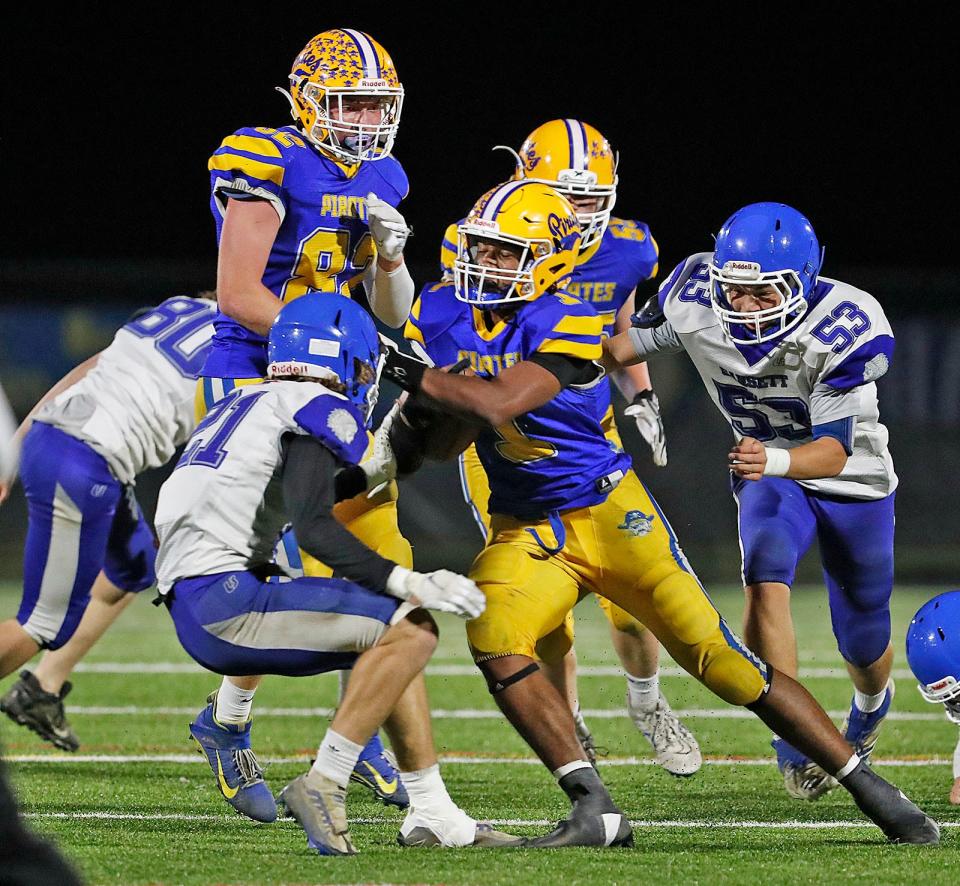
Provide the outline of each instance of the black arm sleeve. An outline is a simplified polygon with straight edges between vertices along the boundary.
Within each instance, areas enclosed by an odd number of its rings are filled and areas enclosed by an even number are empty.
[[[341,501],[352,498],[366,491],[367,480],[366,475],[360,466],[356,465],[345,468],[337,473],[335,479],[335,502],[339,503]]]
[[[332,515],[337,464],[335,456],[318,440],[312,437],[297,435],[285,443],[285,457],[282,476],[284,500],[299,546],[334,570],[334,576],[346,578],[373,590],[383,592],[390,573],[396,564],[376,554],[341,525]]]
[[[592,361],[561,354],[547,354],[536,352],[525,359],[538,364],[555,376],[563,388],[573,385],[581,385],[588,384],[596,379],[602,371],[600,367]]]

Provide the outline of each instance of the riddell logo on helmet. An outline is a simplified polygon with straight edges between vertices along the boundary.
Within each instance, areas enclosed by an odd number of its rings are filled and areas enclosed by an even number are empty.
[[[495,221],[477,217],[469,220],[470,226],[492,231],[499,231],[499,224]]]
[[[953,678],[947,677],[937,682],[932,684],[928,684],[928,690],[932,692],[942,689],[946,687],[951,684]]]
[[[369,79],[365,78],[359,80],[357,86],[360,88],[389,88],[389,81],[382,79]]]

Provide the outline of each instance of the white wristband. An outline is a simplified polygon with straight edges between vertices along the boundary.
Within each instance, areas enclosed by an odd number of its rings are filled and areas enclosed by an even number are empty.
[[[781,477],[786,476],[790,469],[791,463],[791,458],[790,451],[786,449],[764,447],[766,455],[766,463],[763,470],[763,474],[767,476]]]
[[[386,587],[387,593],[398,598],[405,600],[409,599],[411,593],[406,584],[408,578],[412,573],[412,571],[397,564],[387,578]]]

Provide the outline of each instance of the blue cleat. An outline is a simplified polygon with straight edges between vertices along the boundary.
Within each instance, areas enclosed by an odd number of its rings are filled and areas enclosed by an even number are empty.
[[[363,750],[350,776],[350,780],[366,787],[380,800],[386,805],[392,805],[405,810],[409,805],[409,798],[392,757],[384,747],[378,733],[375,733]]]
[[[895,692],[894,681],[889,679],[884,699],[880,707],[875,711],[868,713],[863,713],[857,708],[854,700],[852,700],[850,710],[841,728],[845,738],[853,747],[862,760],[868,760],[874,748],[878,738],[881,725],[889,711]]]
[[[217,781],[218,788],[225,799],[238,813],[259,822],[274,822],[277,817],[276,803],[263,778],[263,771],[251,747],[250,735],[252,720],[242,726],[217,722],[214,711],[216,692],[208,696],[208,704],[189,726],[191,738],[197,743],[199,751],[205,755]]]

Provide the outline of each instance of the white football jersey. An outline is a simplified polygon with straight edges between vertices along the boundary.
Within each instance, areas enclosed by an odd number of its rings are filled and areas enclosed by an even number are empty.
[[[197,427],[170,477],[161,487],[154,521],[160,540],[156,564],[160,593],[166,593],[177,579],[242,570],[273,562],[274,548],[288,521],[282,495],[282,440],[285,434],[312,435],[321,441],[342,463],[358,464],[367,446],[366,426],[356,407],[349,400],[317,383],[280,380],[238,388],[216,404]]]
[[[889,368],[894,342],[891,327],[879,303],[868,293],[838,281],[821,276],[810,294],[807,314],[794,330],[778,340],[757,345],[737,345],[728,339],[710,305],[709,265],[713,254],[701,253],[687,258],[661,287],[658,298],[668,322],[656,330],[632,330],[631,337],[641,357],[683,349],[688,353],[712,399],[730,424],[736,439],[751,436],[769,447],[788,449],[814,440],[814,430],[828,428],[843,441],[849,455],[844,469],[837,477],[798,481],[803,487],[822,493],[861,499],[879,499],[893,492],[898,482],[888,448],[888,433],[879,416],[876,382]]]
[[[215,301],[179,296],[167,300],[122,326],[109,346],[102,351],[94,368],[82,379],[42,407],[35,419],[52,425],[85,442],[106,459],[116,479],[130,485],[141,471],[167,463],[177,447],[186,441],[194,426],[194,404],[197,376],[204,363],[214,331],[213,322],[217,309]]]

